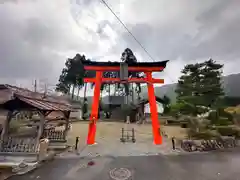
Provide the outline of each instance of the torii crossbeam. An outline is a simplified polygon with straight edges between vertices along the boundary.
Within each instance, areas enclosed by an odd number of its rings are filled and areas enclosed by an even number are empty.
[[[153,139],[154,144],[158,145],[162,144],[162,137],[160,131],[160,124],[158,118],[158,114],[156,100],[154,90],[154,83],[164,83],[164,79],[156,79],[152,77],[152,72],[160,72],[164,70],[168,61],[163,61],[159,62],[140,62],[136,63],[128,64],[128,72],[144,72],[146,76],[145,78],[128,78],[127,81],[133,83],[133,82],[140,83],[147,83],[149,100],[152,123]],[[89,128],[87,140],[87,145],[91,145],[95,143],[96,127],[96,122],[98,118],[98,114],[100,94],[101,83],[112,83],[121,82],[121,78],[103,78],[103,72],[107,71],[109,72],[116,71],[120,71],[120,62],[103,62],[83,61],[83,65],[85,70],[90,71],[96,71],[96,78],[84,78],[84,83],[95,83],[94,94],[93,98],[92,109],[90,117]]]

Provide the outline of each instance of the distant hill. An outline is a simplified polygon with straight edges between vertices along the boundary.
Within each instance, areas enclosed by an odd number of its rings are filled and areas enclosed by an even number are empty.
[[[234,74],[226,76],[223,77],[223,86],[226,96],[236,97],[240,97],[240,73],[238,74]],[[175,102],[176,100],[176,95],[175,90],[177,85],[176,83],[174,84],[167,84],[160,87],[155,87],[155,92],[156,96],[161,97],[165,96],[164,95],[168,96],[171,100],[171,102]],[[148,98],[147,86],[142,86],[142,92],[141,94],[142,98]],[[92,101],[92,97],[90,96],[87,97],[90,106]],[[103,97],[103,102],[107,102],[107,97]],[[82,98],[79,99],[82,100]]]
[[[234,74],[226,76],[223,79],[223,83],[224,89],[226,96],[239,97],[240,97],[240,73],[236,74]]]
[[[240,73],[238,74],[234,74],[226,76],[223,77],[223,85],[224,91],[226,96],[236,97],[240,97]],[[177,85],[176,83],[174,84],[170,84],[164,85],[160,87],[155,87],[155,95],[161,97],[165,95],[169,97],[173,103],[174,102],[176,101],[176,95],[175,90]],[[143,98],[144,97],[148,97],[147,92],[147,88],[145,85],[142,89]]]
[[[155,87],[155,95],[159,97],[163,97],[164,95],[168,96],[171,100],[171,102],[175,102],[176,98],[176,94],[175,91],[177,84],[175,83],[173,84],[167,84],[160,87]],[[142,93],[141,93],[143,98],[148,98],[148,93],[147,86],[142,86]]]

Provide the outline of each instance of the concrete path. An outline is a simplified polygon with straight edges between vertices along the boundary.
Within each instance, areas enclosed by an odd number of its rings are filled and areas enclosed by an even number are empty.
[[[238,180],[240,176],[239,166],[240,168],[240,151],[237,149],[226,152],[215,152],[195,154],[186,155],[168,156],[164,155],[144,156],[115,157],[111,156],[85,157],[58,157],[53,161],[48,163],[41,168],[29,174],[21,176],[16,176],[9,179],[10,180],[51,180],[108,180],[112,179],[110,175],[116,179],[124,179],[124,176],[131,176],[131,179],[142,180],[160,180],[158,179],[170,180]],[[96,163],[92,166],[87,166],[87,163],[92,160]]]

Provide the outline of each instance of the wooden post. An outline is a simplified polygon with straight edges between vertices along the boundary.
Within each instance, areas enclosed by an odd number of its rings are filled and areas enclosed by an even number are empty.
[[[43,112],[39,111],[39,113],[40,119],[38,133],[37,138],[36,142],[37,140],[36,144],[38,147],[38,145],[40,141],[40,139],[43,133],[44,129],[45,115]]]
[[[69,130],[69,123],[70,111],[68,112],[64,112],[64,117],[66,121],[65,125],[64,136],[64,137],[66,141],[66,137]]]
[[[158,114],[156,100],[154,89],[154,87],[152,81],[152,72],[146,72],[146,75],[148,83],[148,93],[150,109],[152,122],[153,138],[154,144],[158,145],[162,144],[162,138],[160,132],[159,134],[160,125],[158,119]]]
[[[5,120],[2,128],[3,128],[1,133],[1,137],[0,141],[1,139],[0,146],[1,151],[3,147],[3,143],[6,136],[8,136],[9,130],[9,124],[11,120],[13,113],[13,111],[8,111],[7,115],[6,120]]]
[[[89,125],[89,129],[88,133],[87,142],[88,145],[91,145],[95,143],[96,127],[96,122],[98,118],[98,114],[99,102],[100,97],[101,81],[103,72],[101,71],[97,71],[96,73],[95,84],[93,100],[91,113]]]

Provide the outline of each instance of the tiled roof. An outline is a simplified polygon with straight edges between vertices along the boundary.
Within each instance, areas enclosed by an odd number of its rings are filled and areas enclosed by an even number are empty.
[[[65,100],[61,99],[63,98],[52,97],[50,96],[44,97],[44,94],[36,92],[31,91],[27,89],[21,88],[14,86],[3,84],[5,85],[0,85],[0,104],[4,104],[9,101],[15,99],[17,99],[26,103],[29,104],[29,105],[41,110],[58,111],[70,111],[72,110],[72,106]]]

